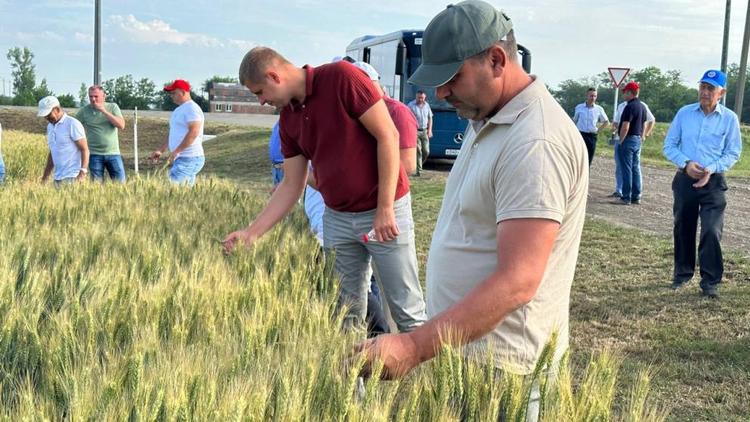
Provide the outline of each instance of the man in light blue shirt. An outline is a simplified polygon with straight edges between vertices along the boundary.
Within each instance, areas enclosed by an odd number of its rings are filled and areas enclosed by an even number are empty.
[[[720,242],[722,234],[724,212],[726,205],[725,191],[728,189],[724,173],[729,170],[740,157],[742,143],[737,115],[719,103],[720,98],[726,93],[726,74],[717,70],[707,70],[700,81],[699,90],[699,102],[682,107],[677,113],[665,138],[663,150],[665,157],[679,167],[672,184],[674,203],[674,270],[672,288],[678,289],[693,277],[696,260],[695,244],[698,218],[701,222],[700,241],[698,247],[702,295],[711,298],[718,298],[718,287],[723,275],[723,261]]]
[[[608,118],[603,108],[596,103],[597,91],[594,87],[587,89],[586,102],[576,105],[573,120],[582,136],[587,149],[589,165],[590,166],[594,156],[597,138],[598,130],[609,122]]]
[[[273,126],[269,144],[269,156],[272,166],[272,175],[273,189],[275,189],[282,180],[284,175],[283,168],[284,157],[281,151],[281,141],[279,133],[279,124],[278,122]]]

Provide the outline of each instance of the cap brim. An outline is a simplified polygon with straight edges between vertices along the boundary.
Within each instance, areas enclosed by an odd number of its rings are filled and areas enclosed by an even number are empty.
[[[421,64],[413,75],[408,79],[408,83],[415,85],[429,87],[438,87],[447,83],[450,79],[454,77],[464,62],[459,62],[444,64]]]
[[[698,82],[701,83],[707,83],[716,87],[723,88],[725,87],[719,84],[715,81],[710,79],[702,79]]]
[[[49,115],[54,108],[55,107],[50,107],[52,108],[41,110],[39,110],[37,114],[38,117],[45,117]]]
[[[176,87],[165,87],[164,86],[163,91],[168,92],[169,92],[173,91],[177,89]]]

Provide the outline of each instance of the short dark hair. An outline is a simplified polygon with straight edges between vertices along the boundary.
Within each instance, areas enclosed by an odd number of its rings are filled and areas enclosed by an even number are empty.
[[[422,90],[417,90],[416,93],[418,95],[422,94],[426,95],[426,93]]]
[[[597,89],[593,87],[589,87],[587,90],[587,94],[589,92],[596,92],[597,90]]]
[[[263,83],[265,76],[265,72],[267,68],[273,65],[284,64],[290,64],[290,62],[277,52],[271,48],[259,46],[252,49],[245,55],[240,65],[239,72],[239,80],[240,84],[245,85],[249,82],[256,83]]]

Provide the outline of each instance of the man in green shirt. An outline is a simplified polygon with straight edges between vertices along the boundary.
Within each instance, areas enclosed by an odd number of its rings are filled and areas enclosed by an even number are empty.
[[[108,172],[110,179],[124,183],[126,179],[124,164],[119,149],[118,129],[124,129],[125,121],[117,104],[105,102],[106,94],[101,86],[95,85],[88,89],[89,104],[81,108],[75,116],[84,126],[89,144],[90,154],[89,168],[93,180],[103,181],[104,169]]]

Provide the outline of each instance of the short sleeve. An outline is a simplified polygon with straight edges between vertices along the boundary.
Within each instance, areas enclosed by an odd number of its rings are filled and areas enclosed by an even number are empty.
[[[110,113],[117,117],[123,117],[123,115],[119,107],[116,103],[109,103],[111,104]]]
[[[82,139],[86,138],[86,136],[84,128],[80,121],[74,119],[70,127],[70,134],[72,139],[77,142]]]
[[[417,144],[417,124],[414,116],[406,106],[397,103],[397,105],[393,108],[392,119],[399,134],[399,145],[400,149],[416,148]]]
[[[289,132],[285,128],[286,125],[283,122],[283,111],[282,116],[280,120],[279,125],[278,135],[281,141],[281,152],[285,159],[293,157],[304,154],[295,139],[291,137]]]
[[[366,74],[348,62],[343,61],[335,64],[337,72],[339,96],[348,114],[353,118],[358,119],[367,111],[381,99],[381,97],[374,86],[372,82]]]
[[[198,121],[203,122],[204,118],[203,114],[200,108],[197,104],[193,103],[185,111],[184,118],[186,123],[189,123]]]
[[[550,219],[561,223],[565,214],[569,195],[574,179],[574,171],[570,166],[573,161],[560,147],[544,140],[534,140],[515,146],[519,150],[512,155],[519,158],[511,162],[505,162],[501,165],[497,164],[493,171],[496,217],[497,224],[508,219],[528,218]]]

